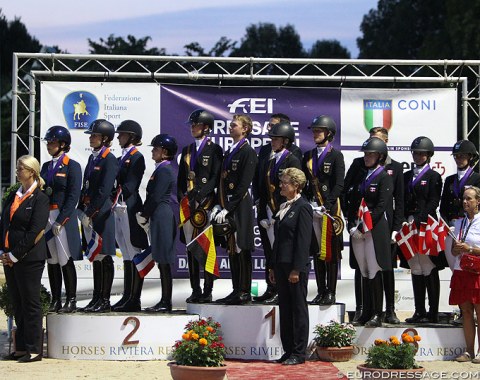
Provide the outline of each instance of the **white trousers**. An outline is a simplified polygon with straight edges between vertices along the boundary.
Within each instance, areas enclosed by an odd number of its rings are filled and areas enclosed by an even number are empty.
[[[355,257],[358,263],[362,277],[372,279],[376,276],[377,272],[382,270],[378,264],[375,252],[372,234],[370,230],[364,234],[364,239],[356,239],[352,238],[351,240],[354,251]]]
[[[122,254],[124,261],[131,261],[133,257],[141,252],[141,249],[132,245],[131,240],[130,228],[128,216],[127,211],[127,207],[124,202],[118,202],[114,209],[115,231],[115,238],[118,245]]]
[[[71,255],[69,248],[66,230],[62,228],[58,236],[53,236],[47,243],[48,247],[51,257],[47,260],[48,264],[59,264],[62,266],[66,265]],[[51,228],[59,214],[60,211],[57,209],[53,209],[55,210],[50,210],[48,222],[47,223],[46,232],[52,229]]]
[[[408,262],[410,268],[413,275],[419,275],[428,276],[435,267],[434,263],[433,263],[428,255],[420,254],[416,253]]]

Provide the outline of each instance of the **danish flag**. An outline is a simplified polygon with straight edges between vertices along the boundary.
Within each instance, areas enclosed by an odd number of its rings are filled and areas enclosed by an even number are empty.
[[[363,222],[363,225],[364,233],[373,229],[373,224],[371,214],[366,203],[364,198],[362,198],[360,206],[358,210],[357,216],[359,221]]]
[[[404,256],[407,261],[413,257],[417,250],[417,245],[416,238],[417,232],[414,221],[410,223],[404,222],[400,230],[395,237],[396,242]]]

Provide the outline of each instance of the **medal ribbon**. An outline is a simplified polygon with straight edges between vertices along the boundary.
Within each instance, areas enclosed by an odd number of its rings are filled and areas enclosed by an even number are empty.
[[[190,163],[189,166],[191,171],[194,171],[196,166],[198,156],[200,155],[207,142],[208,138],[204,138],[197,151],[196,146],[195,142],[193,145],[193,146]]]
[[[317,200],[318,205],[321,206],[325,203],[324,202],[319,186],[319,182],[313,170],[313,162],[317,159],[314,159],[313,155],[317,153],[315,148],[314,150],[310,151],[311,153],[310,157],[307,162],[307,165],[306,165],[311,177],[310,182],[314,188],[315,196]]]
[[[412,192],[414,187],[428,170],[430,170],[430,168],[429,164],[426,164],[425,166],[415,179],[416,180],[413,180],[413,176],[408,185],[410,192]]]
[[[124,156],[123,159],[122,157],[119,163],[119,166],[122,167],[129,157],[134,155],[138,151],[134,145]]]
[[[274,183],[275,177],[275,176],[277,173],[280,166],[286,158],[287,156],[290,152],[286,149],[284,151],[277,162],[274,164],[273,169],[272,171],[271,168],[271,164],[270,166],[269,175],[271,184],[272,183]],[[273,158],[271,161],[275,162]]]
[[[152,178],[155,174],[157,170],[158,172],[158,169],[164,166],[171,164],[171,161],[165,160],[161,162],[160,162],[152,174]]]
[[[104,146],[100,151],[97,157],[91,160],[88,164],[86,170],[85,177],[85,181],[89,179],[91,174],[92,173],[94,168],[102,158],[103,158],[110,153],[110,149]]]
[[[454,179],[453,190],[456,198],[460,198],[461,192],[472,173],[474,168],[470,167],[469,167],[465,174],[460,181],[459,183],[458,178],[456,175]]]
[[[227,157],[224,159],[223,164],[223,169],[226,170],[232,160],[234,155],[238,152],[247,141],[245,138],[242,138],[236,146],[231,153],[229,153]]]
[[[470,222],[465,231],[464,230],[465,226],[468,221],[468,217],[465,216],[465,217],[462,221],[459,235],[459,239],[462,243],[465,242],[467,235],[471,226],[475,220],[474,218],[471,223]]]
[[[54,167],[53,164],[53,160],[51,161],[50,162],[47,173],[47,185],[50,186],[53,184],[53,180],[54,176],[58,170],[65,156],[65,153],[63,153],[59,158],[56,163]]]
[[[330,152],[331,148],[331,143],[328,143],[324,150],[323,150],[321,154],[317,159],[312,156],[313,164],[313,173],[315,177],[318,173],[318,171],[322,165],[325,159],[328,152]]]
[[[380,166],[372,172],[370,176],[369,176],[362,182],[360,190],[361,190],[362,195],[365,195],[366,191],[366,190],[377,176],[384,170],[384,166]]]

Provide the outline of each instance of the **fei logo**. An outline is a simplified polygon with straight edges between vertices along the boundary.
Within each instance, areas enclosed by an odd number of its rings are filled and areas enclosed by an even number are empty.
[[[234,114],[238,112],[237,109],[240,109],[240,112],[248,114],[248,113],[257,114],[273,114],[273,102],[277,99],[271,98],[240,98],[228,105],[230,114]]]
[[[67,125],[69,129],[87,129],[92,122],[97,119],[99,108],[99,103],[95,95],[86,91],[77,91],[69,94],[65,97],[62,108]]]
[[[392,124],[392,100],[365,99],[363,100],[364,118],[364,125],[368,132],[371,128],[379,127],[383,127],[390,131]]]

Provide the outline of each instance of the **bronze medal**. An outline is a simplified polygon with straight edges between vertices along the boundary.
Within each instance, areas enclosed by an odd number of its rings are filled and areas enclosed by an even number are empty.
[[[187,178],[189,179],[187,180],[193,181],[195,178],[195,173],[194,171],[190,171],[188,174]]]
[[[47,196],[51,196],[53,192],[53,190],[50,186],[45,188],[45,193]]]

